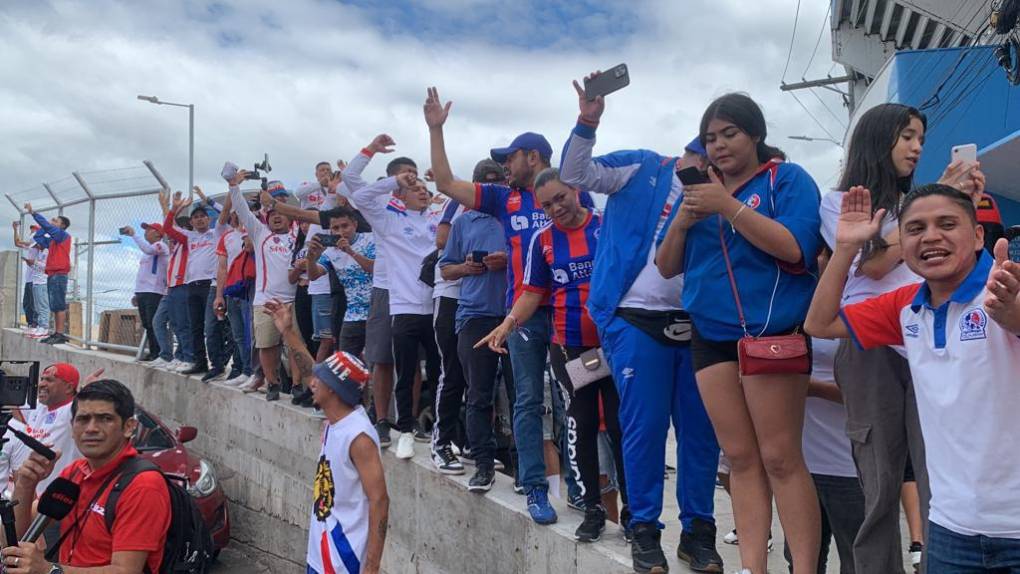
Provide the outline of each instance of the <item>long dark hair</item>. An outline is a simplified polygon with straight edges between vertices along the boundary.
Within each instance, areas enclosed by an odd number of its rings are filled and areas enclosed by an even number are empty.
[[[767,128],[763,113],[759,105],[746,94],[738,93],[730,93],[717,98],[708,107],[701,118],[699,137],[701,144],[705,145],[709,123],[714,119],[724,120],[732,123],[752,138],[758,138],[756,149],[757,158],[759,163],[765,163],[774,158],[785,160],[787,155],[779,148],[766,144]]]
[[[926,116],[916,108],[896,103],[880,104],[865,112],[858,121],[850,141],[846,163],[838,189],[844,191],[858,185],[868,188],[871,194],[873,212],[881,207],[891,214],[897,213],[901,195],[910,191],[913,181],[913,174],[902,178],[896,172],[891,153],[903,130],[907,128],[914,117],[927,129]]]

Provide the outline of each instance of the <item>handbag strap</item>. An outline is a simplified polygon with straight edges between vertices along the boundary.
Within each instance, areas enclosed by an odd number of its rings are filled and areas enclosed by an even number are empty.
[[[722,222],[723,218],[720,214],[718,218],[719,238],[731,288],[735,301],[738,313],[740,324],[744,332],[745,336],[750,336],[748,332],[744,313],[729,255],[727,244],[725,240],[724,230]]]

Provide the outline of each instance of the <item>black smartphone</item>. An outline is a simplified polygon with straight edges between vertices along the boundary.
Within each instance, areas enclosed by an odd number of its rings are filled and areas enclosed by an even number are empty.
[[[482,263],[484,258],[488,256],[489,252],[482,250],[476,250],[471,252],[472,262],[477,263]]]
[[[343,236],[329,234],[317,233],[315,236],[318,241],[325,247],[337,247],[338,242]]]
[[[118,230],[120,235],[127,235],[127,231],[128,227],[126,226],[124,227],[122,227]]]
[[[626,64],[620,64],[590,79],[586,78],[584,81],[585,95],[588,101],[594,101],[597,96],[605,96],[628,86],[630,82],[628,69]]]
[[[695,167],[688,167],[676,173],[677,177],[684,186],[688,186],[711,183],[711,180],[706,172],[701,171]]]
[[[1008,257],[1012,262],[1020,263],[1020,225],[1009,228],[1006,232],[1006,237],[1008,241]]]

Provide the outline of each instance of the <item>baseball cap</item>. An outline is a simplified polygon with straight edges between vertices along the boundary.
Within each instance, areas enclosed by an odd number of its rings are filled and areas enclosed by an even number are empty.
[[[30,225],[30,231],[34,232],[39,230],[41,229],[40,226],[33,224],[34,225]]]
[[[163,228],[161,224],[157,223],[142,223],[141,226],[144,229],[152,229],[156,231],[162,235],[163,233]]]
[[[76,388],[78,387],[80,376],[78,370],[73,366],[67,363],[56,363],[47,368],[49,369],[53,369],[54,374],[57,378],[69,383]]]
[[[700,140],[700,136],[696,136],[691,142],[686,145],[684,149],[689,152],[694,153],[701,156],[707,156],[707,152],[704,146]]]
[[[508,147],[500,148],[494,148],[490,150],[490,155],[493,160],[500,164],[505,163],[508,157],[515,152],[519,150],[537,151],[543,159],[549,160],[552,154],[552,150],[551,146],[546,138],[539,134],[531,132],[526,132],[516,137]]]
[[[192,208],[189,214],[189,217],[193,217],[196,213],[201,212],[208,216],[210,213],[210,209],[203,203],[196,203]]]
[[[498,163],[491,159],[487,158],[478,162],[474,169],[472,177],[472,182],[485,182],[489,176],[494,175],[498,176],[499,181],[505,178],[503,167]]]
[[[340,351],[333,354],[324,361],[315,365],[313,369],[313,374],[340,398],[346,405],[355,406],[361,403],[362,392],[370,377],[368,370],[360,360],[347,352]]]

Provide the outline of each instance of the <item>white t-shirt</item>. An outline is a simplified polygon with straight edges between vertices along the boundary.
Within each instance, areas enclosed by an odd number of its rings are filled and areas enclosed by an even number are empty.
[[[325,429],[313,487],[313,501],[306,558],[309,572],[326,573],[324,562],[328,561],[336,572],[351,572],[346,565],[349,561],[363,562],[369,534],[369,506],[359,474],[350,456],[350,445],[361,435],[366,435],[378,446],[378,436],[363,408],[359,406],[355,411]],[[324,559],[323,553],[328,552],[328,557]]]
[[[153,293],[165,295],[167,290],[167,268],[169,260],[169,249],[163,241],[158,241],[150,244],[142,235],[136,233],[132,238],[143,254],[139,262],[139,268],[136,276],[135,293]]]
[[[667,279],[663,278],[654,262],[657,248],[655,240],[653,241],[648,253],[645,264],[635,280],[620,302],[618,307],[625,308],[636,308],[661,311],[678,310],[682,308],[681,302],[683,286],[683,274]],[[668,197],[660,215],[653,237],[658,237],[661,230],[670,215],[672,208],[682,191],[682,185],[674,175],[672,184]]]
[[[231,200],[241,223],[252,237],[254,248],[256,271],[254,305],[264,305],[266,301],[276,299],[283,303],[293,302],[297,286],[290,283],[288,276],[295,238],[291,232],[275,234],[251,212],[238,187],[230,187]]]
[[[852,265],[844,289],[841,305],[849,305],[907,285],[920,282],[922,279],[901,262],[878,281],[858,272],[860,256],[858,254]],[[830,249],[834,249],[836,232],[843,193],[839,191],[832,191],[822,197],[820,205],[821,231],[823,238]],[[899,223],[891,214],[884,218],[880,234],[884,237],[896,229]]]
[[[841,477],[856,477],[857,473],[852,454],[851,444],[846,434],[847,417],[844,405],[821,398],[807,397],[802,442],[804,458],[810,473],[814,474]],[[840,342],[835,340],[812,338],[813,364],[811,378],[824,383],[835,384],[833,369],[835,355]]]
[[[47,276],[45,272],[46,263],[48,255],[48,249],[41,249],[37,246],[29,247],[26,257],[33,261],[30,271],[30,279],[33,285],[45,285],[47,282]]]
[[[55,463],[54,469],[48,478],[40,482],[37,488],[37,494],[41,494],[64,469],[81,456],[73,440],[72,427],[71,401],[52,410],[45,405],[39,404],[35,409],[25,413],[26,425],[21,430],[49,447],[61,451],[61,456]],[[9,456],[11,474],[9,480],[13,480],[13,472],[19,468],[33,451],[14,436],[9,433],[10,442],[4,445],[4,450]]]
[[[309,281],[308,290],[309,295],[329,295],[331,292],[330,280],[328,274],[321,276],[313,281]],[[306,236],[306,243],[299,252],[296,261],[300,259],[304,259],[307,254],[307,241],[311,240],[316,234],[323,233],[329,233],[317,224],[310,224]],[[307,271],[301,276],[307,280]]]
[[[218,266],[218,259],[215,252],[219,238],[219,232],[213,228],[201,233],[181,228],[175,225],[174,230],[188,238],[188,256],[185,277],[185,284],[203,280],[211,280],[215,283]]]

